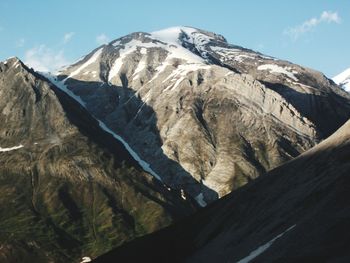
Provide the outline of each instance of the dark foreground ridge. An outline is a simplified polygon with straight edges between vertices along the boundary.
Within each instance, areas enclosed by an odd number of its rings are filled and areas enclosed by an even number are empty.
[[[270,262],[349,262],[350,258],[350,193],[349,189],[350,181],[350,120],[325,141],[295,159],[259,178],[181,222],[155,233],[139,238],[116,249],[98,258],[94,262],[98,263],[117,262]]]

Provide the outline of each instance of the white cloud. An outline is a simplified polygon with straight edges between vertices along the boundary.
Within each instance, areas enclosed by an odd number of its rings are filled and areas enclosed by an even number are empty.
[[[109,42],[109,37],[107,36],[103,33],[99,35],[96,37],[96,40],[97,44],[101,45],[105,44]]]
[[[70,33],[66,33],[63,38],[63,43],[65,44],[69,42],[75,34],[75,32],[68,32]]]
[[[304,22],[300,25],[291,28],[285,29],[284,34],[288,35],[291,39],[296,40],[302,35],[310,31],[317,26],[322,23],[335,23],[339,24],[341,21],[341,19],[337,12],[327,11],[323,11],[319,17],[317,18],[312,18]]]
[[[341,22],[341,18],[339,16],[337,12],[325,11],[321,14],[321,16],[320,20],[323,21],[324,21],[329,23],[334,22],[339,24]]]
[[[56,51],[50,48],[45,45],[40,45],[28,50],[25,52],[24,63],[38,71],[53,71],[58,69],[65,65],[69,64],[69,61],[65,58],[63,50]]]
[[[15,46],[19,48],[19,47],[23,47],[25,43],[25,39],[23,38],[18,39],[15,43]]]

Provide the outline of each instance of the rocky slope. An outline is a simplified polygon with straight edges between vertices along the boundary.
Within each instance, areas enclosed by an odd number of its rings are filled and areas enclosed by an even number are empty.
[[[129,153],[124,146],[109,133],[104,131],[96,120],[79,104],[44,78],[30,70],[18,59],[14,58],[0,63],[0,243],[0,262],[78,262],[82,256],[94,257],[138,236],[154,231],[194,211],[190,200],[184,201],[180,192],[168,188],[142,169],[138,162]]]
[[[237,46],[229,44],[222,36],[201,30],[187,27],[177,27],[151,33],[134,33],[113,41],[96,49],[79,61],[57,73],[56,81],[80,98],[90,112],[130,144],[131,148],[150,164],[152,169],[168,184],[177,189],[183,189],[198,200],[209,202],[227,193],[303,152],[336,130],[350,117],[350,96],[321,73],[288,62],[280,60]]]
[[[350,207],[348,201],[350,197],[350,120],[337,131],[337,132],[321,143],[298,157],[217,201],[180,223],[155,233],[136,240],[104,255],[94,261],[98,263],[117,262],[240,262],[348,262],[350,258],[349,244],[350,240]]]
[[[333,80],[334,82],[343,87],[343,89],[349,92],[350,92],[350,68],[346,70],[334,77]]]

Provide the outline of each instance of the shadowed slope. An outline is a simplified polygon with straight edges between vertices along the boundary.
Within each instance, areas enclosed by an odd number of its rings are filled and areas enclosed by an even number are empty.
[[[109,134],[102,130],[95,119],[90,116],[88,112],[71,98],[40,76],[27,68],[18,59],[14,58],[0,64],[0,189],[0,262],[77,262],[83,256],[95,257],[104,252],[138,236],[154,231],[193,211],[193,205],[181,198],[179,191],[168,190],[166,186],[156,180],[149,174],[145,173],[124,147]]]
[[[259,178],[179,223],[163,230],[136,240],[98,258],[95,262],[136,262],[140,259],[151,262],[239,262],[251,262],[319,262],[347,262],[350,258],[349,246],[350,238],[350,207],[348,201],[350,197],[349,187],[350,183],[350,120],[337,131],[337,132],[321,143],[295,159]]]

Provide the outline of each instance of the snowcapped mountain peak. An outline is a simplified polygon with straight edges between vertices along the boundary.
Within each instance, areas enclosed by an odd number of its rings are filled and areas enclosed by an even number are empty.
[[[161,41],[169,43],[178,44],[182,44],[182,40],[183,41],[191,43],[207,43],[211,40],[226,42],[226,39],[222,36],[214,33],[191,27],[177,26],[179,27],[172,27],[153,32],[151,34],[152,37]]]
[[[156,31],[151,33],[151,37],[160,41],[171,44],[177,46],[179,45],[189,50],[194,53],[198,54],[201,58],[208,59],[208,54],[206,49],[206,45],[213,43],[217,44],[222,42],[224,45],[227,44],[226,39],[222,36],[214,33],[191,27],[172,27],[158,31]]]
[[[149,62],[154,59],[153,56],[155,52],[160,56],[165,58],[164,60],[157,62],[156,72],[159,73],[163,72],[167,67],[173,65],[175,60],[181,60],[181,65],[193,65],[186,68],[186,74],[191,70],[196,70],[206,66],[208,64],[204,58],[185,47],[181,40],[182,29],[178,28],[169,29],[158,31],[150,34],[140,33],[135,33],[131,35],[133,37],[126,39],[121,39],[112,44],[120,55],[115,59],[108,75],[108,81],[111,82],[120,72],[127,57],[139,54],[141,58],[134,71],[133,75],[136,75],[135,79],[139,78],[137,74],[144,70]],[[194,32],[188,29],[187,32]]]
[[[350,92],[350,68],[347,69],[333,78],[333,81],[344,88],[346,91]]]
[[[192,27],[182,26],[176,26],[149,33],[141,32],[135,32],[112,41],[108,44],[100,46],[71,66],[61,69],[58,73],[60,80],[76,80],[94,82],[100,82],[108,85],[123,86],[127,85],[140,86],[152,83],[156,80],[160,83],[170,82],[170,85],[164,85],[164,91],[174,89],[189,80],[189,75],[193,73],[197,74],[208,73],[215,67],[221,67],[223,74],[236,73],[253,75],[257,79],[273,83],[280,82],[295,86],[296,90],[303,91],[304,87],[314,85],[314,80],[323,79],[320,73],[314,72],[315,77],[311,80],[303,75],[310,73],[306,69],[292,63],[261,54],[252,50],[228,43],[224,37],[218,34]],[[327,82],[320,81],[317,86],[324,87]]]
[[[181,34],[184,33],[190,35],[195,32],[196,32],[196,29],[188,27],[171,27],[169,28],[164,29],[157,31],[155,31],[151,33],[151,37],[166,43],[176,44],[180,44],[179,39]]]
[[[187,64],[208,64],[208,57],[206,47],[209,43],[222,43],[227,45],[226,39],[222,36],[214,33],[191,27],[178,26],[176,27],[172,27],[149,33],[137,32],[112,41],[109,45],[112,46],[121,53],[132,53],[139,50],[143,52],[146,56],[146,50],[149,49],[156,48],[165,50],[168,54],[167,60],[175,58],[184,60]]]
[[[189,79],[189,74],[196,74],[209,73],[215,67],[219,67],[223,70],[223,74],[234,73],[254,75],[257,79],[273,83],[286,83],[295,87],[298,91],[303,92],[305,87],[312,87],[317,82],[317,87],[325,87],[328,81],[323,81],[322,75],[318,72],[311,73],[315,76],[311,79],[305,76],[312,72],[303,67],[256,52],[252,50],[228,43],[224,37],[218,34],[192,27],[184,26],[176,26],[149,33],[143,32],[135,32],[112,41],[108,44],[100,46],[74,64],[59,71],[60,80],[76,79],[82,81],[99,82],[111,85],[122,86],[127,84],[135,86],[149,84],[156,80],[160,83],[171,82],[174,90],[182,82]],[[168,90],[166,85],[164,90]]]
[[[64,86],[67,93],[76,98],[80,98],[83,105],[105,124],[107,128],[121,136],[164,182],[177,189],[183,189],[201,204],[215,199],[217,194],[223,195],[230,191],[231,183],[222,185],[223,178],[230,182],[236,168],[230,164],[236,162],[229,158],[221,159],[221,155],[217,151],[218,144],[222,145],[221,153],[228,152],[226,148],[227,129],[235,139],[240,132],[228,124],[248,118],[247,123],[240,123],[237,127],[248,125],[272,116],[273,120],[277,119],[282,129],[277,129],[292,138],[300,137],[294,143],[295,151],[281,155],[281,159],[299,152],[316,137],[330,134],[329,127],[333,120],[332,112],[322,112],[322,121],[317,131],[318,116],[313,115],[313,99],[305,107],[304,99],[319,93],[330,94],[330,90],[339,90],[335,84],[331,83],[321,73],[229,43],[220,35],[191,27],[173,27],[149,33],[137,32],[124,36],[97,48],[74,64],[60,71],[56,77],[58,84]],[[258,168],[238,168],[246,174],[258,174],[264,169]],[[248,133],[242,140],[242,145],[249,144],[249,140],[255,140],[255,133]],[[212,134],[216,126],[216,120],[223,128],[219,134]],[[199,145],[187,144],[192,138],[201,141]],[[172,162],[179,162],[182,176],[178,176],[178,166],[173,166]],[[279,141],[282,135],[276,132],[272,141]],[[253,110],[258,118],[252,117],[245,109]],[[275,130],[275,121],[271,120],[271,129]],[[337,107],[328,103],[324,109]],[[237,159],[245,158],[240,150]],[[274,161],[268,167],[280,164]],[[209,153],[205,157],[201,152]],[[230,114],[237,109],[235,115]],[[232,139],[232,145],[237,142]]]

